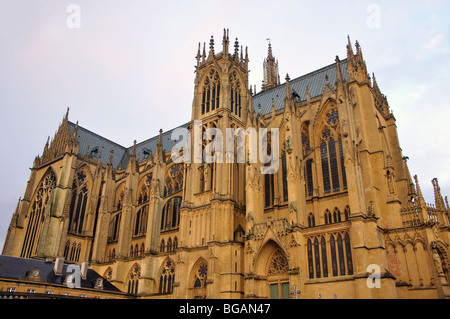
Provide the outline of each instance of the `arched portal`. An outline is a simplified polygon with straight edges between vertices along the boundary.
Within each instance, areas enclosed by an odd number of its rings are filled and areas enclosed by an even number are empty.
[[[268,262],[267,267],[267,279],[269,286],[271,299],[289,299],[289,284],[288,269],[289,269],[287,257],[281,249],[276,249],[273,253]]]
[[[256,294],[265,297],[273,299],[289,299],[289,277],[288,273],[289,267],[289,260],[286,252],[274,239],[269,239],[260,250],[255,260],[255,274],[260,278],[265,278],[265,280],[259,280],[256,289]]]

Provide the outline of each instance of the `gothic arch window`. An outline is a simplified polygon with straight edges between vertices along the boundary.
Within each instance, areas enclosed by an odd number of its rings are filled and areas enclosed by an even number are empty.
[[[344,210],[344,220],[347,221],[349,220],[350,214],[350,207],[347,205]]]
[[[287,171],[286,156],[286,152],[283,152],[282,155],[281,159],[282,167],[282,177],[283,195],[283,201],[286,202],[288,201],[288,190]]]
[[[173,285],[175,277],[175,263],[169,258],[167,258],[162,264],[160,269],[159,284],[159,293],[161,294],[165,294],[172,293],[173,291]]]
[[[339,259],[339,263],[340,275],[344,275],[346,274],[345,263],[344,251],[342,235],[338,233],[337,238],[338,253]]]
[[[230,75],[229,77],[230,93],[230,107],[231,113],[239,117],[241,117],[242,107],[241,102],[241,84],[236,72],[237,71],[233,71]]]
[[[309,278],[312,279],[314,278],[314,266],[312,249],[312,245],[311,238],[308,238],[307,243],[307,248],[308,264],[309,274]]]
[[[125,196],[124,191],[121,191],[121,192],[116,200],[116,208],[117,210],[121,210],[123,208],[124,198]]]
[[[327,254],[326,245],[326,241],[324,236],[321,236],[321,241],[320,241],[322,257],[322,263],[323,273],[323,277],[328,277],[328,271]]]
[[[265,207],[269,207],[274,205],[274,196],[275,198],[274,190],[275,192],[274,183],[274,177],[275,173],[267,172],[268,173],[264,175],[264,185],[265,203]],[[271,149],[272,151],[271,142],[271,136],[270,132],[267,132],[267,134],[263,141],[263,148],[265,148],[265,150],[263,150],[263,154],[267,154],[268,157],[271,157]],[[269,166],[270,164],[268,163],[264,166]]]
[[[305,194],[306,192],[306,196],[313,196],[313,180],[312,167],[312,163],[313,161],[311,159],[306,161],[305,168],[304,167],[305,172],[304,175],[306,179],[305,187],[306,189]]]
[[[160,252],[164,252],[165,250],[165,242],[163,238],[160,243]]]
[[[341,221],[341,214],[338,208],[336,206],[333,211],[333,219],[334,223],[342,222]]]
[[[350,237],[347,231],[343,233],[335,233],[312,237],[307,239],[307,243],[306,248],[309,273],[309,279],[327,277],[330,275],[334,277],[348,275],[353,275],[353,266],[351,248]],[[328,258],[331,257],[331,275],[329,272]],[[330,252],[328,255],[328,248]]]
[[[332,263],[332,268],[333,276],[338,276],[337,258],[336,253],[336,246],[335,239],[334,235],[330,235],[330,247]]]
[[[193,276],[193,294],[195,298],[206,298],[206,287],[207,283],[208,267],[207,263],[202,258],[196,265],[194,269]]]
[[[27,229],[26,228],[25,237],[20,257],[29,258],[33,256],[36,252],[40,235],[42,230],[45,211],[45,207],[48,201],[50,194],[56,185],[56,177],[52,170],[50,169],[43,179],[35,195],[31,205],[31,209],[29,213]]]
[[[325,224],[331,224],[332,222],[332,217],[331,212],[327,209],[326,209],[324,214]]]
[[[176,250],[178,247],[178,240],[177,236],[174,237],[173,250]]]
[[[141,273],[141,269],[139,265],[138,264],[134,264],[129,273],[127,283],[128,281],[128,291],[127,289],[128,294],[137,294],[138,290],[139,280]]]
[[[332,106],[327,109],[324,117],[322,119],[322,127],[319,133],[318,139],[320,142],[320,156],[322,169],[323,189],[325,194],[342,190],[343,189],[347,189],[346,175],[342,145],[342,138],[340,133],[338,112],[336,106]]]
[[[80,170],[75,173],[75,177],[72,186],[72,196],[69,214],[69,232],[77,234],[82,234],[83,228],[86,212],[86,208],[88,199],[88,193],[87,178],[86,174],[84,170]]]
[[[68,241],[70,240],[66,241],[64,252],[64,254],[63,255],[66,260],[68,260],[70,245],[70,241]]]
[[[218,72],[213,69],[212,68],[203,83],[202,99],[201,112],[202,115],[209,112],[214,110],[219,107],[220,103],[220,78]]]
[[[172,251],[172,239],[169,237],[167,244],[167,251],[170,252]]]
[[[308,215],[308,227],[313,227],[317,226],[315,224],[315,219],[314,215],[310,212]]]
[[[161,221],[161,231],[175,229],[179,227],[180,217],[181,197],[171,197],[166,203],[163,209]]]
[[[150,187],[152,179],[152,172],[144,177],[139,189],[138,197],[138,201],[137,212],[135,216],[135,222],[133,236],[136,237],[141,236],[146,234],[146,231],[148,219],[148,211],[149,207],[148,204],[150,191]]]
[[[301,128],[301,135],[303,154],[305,158],[310,152],[311,150],[310,142],[309,127],[309,122],[303,122]]]
[[[315,237],[314,240],[314,260],[315,264],[316,278],[321,278],[321,265],[320,258],[319,243],[317,237]]]
[[[346,254],[347,267],[349,276],[350,275],[353,275],[353,268],[352,255],[351,250],[350,237],[348,233],[345,233],[344,238]]]
[[[183,186],[183,165],[181,164],[174,164],[174,165],[170,167],[166,175],[165,181],[164,194],[165,197],[173,194],[178,192],[178,191],[182,190]]]
[[[118,240],[120,228],[121,214],[121,212],[117,212],[112,218],[109,228],[108,241],[113,242]]]
[[[68,259],[69,261],[78,262],[79,260],[81,249],[81,243],[78,243],[78,245],[76,242],[72,243],[70,251],[70,256],[69,254]]]

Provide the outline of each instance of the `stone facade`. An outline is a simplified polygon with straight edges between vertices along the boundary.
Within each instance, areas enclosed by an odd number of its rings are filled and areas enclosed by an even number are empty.
[[[349,38],[347,57],[314,72],[280,84],[278,69],[270,44],[264,72],[262,91],[257,93],[248,83],[248,55],[235,39],[233,52],[229,52],[229,32],[224,30],[221,52],[215,53],[214,38],[210,40],[208,54],[205,46],[198,49],[191,121],[181,126],[193,136],[209,132],[212,128],[225,134],[227,128],[248,130],[266,128],[268,133],[264,142],[266,154],[280,159],[276,172],[262,175],[268,165],[250,159],[250,136],[243,135],[246,143],[239,145],[239,137],[230,139],[233,156],[219,148],[211,148],[213,138],[187,140],[193,150],[189,161],[175,163],[171,152],[174,142],[170,140],[171,130],[126,149],[69,121],[67,112],[53,140],[48,141],[41,156],[36,157],[26,189],[13,215],[2,254],[26,258],[53,259],[64,257],[67,262],[79,263],[89,262],[91,267],[122,291],[146,298],[449,298],[450,244],[449,204],[442,196],[437,179],[432,180],[435,192],[435,205],[425,204],[416,175],[412,178],[399,144],[395,118],[375,79],[369,76],[360,46],[357,42],[355,54]],[[196,147],[214,156],[214,161],[194,160]],[[244,161],[239,161],[239,151],[246,155]]]

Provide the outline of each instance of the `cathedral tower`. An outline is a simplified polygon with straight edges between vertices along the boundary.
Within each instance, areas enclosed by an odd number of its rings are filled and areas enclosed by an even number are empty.
[[[262,85],[262,90],[265,91],[277,86],[280,85],[280,79],[278,71],[278,62],[273,55],[272,50],[271,44],[269,41],[268,50],[268,55],[263,64],[264,78]]]
[[[216,283],[223,280],[231,284],[224,296],[217,285],[203,286],[192,292],[195,297],[205,296],[210,297],[236,297],[242,280],[236,267],[243,246],[236,241],[243,231],[245,217],[244,202],[244,163],[237,163],[237,147],[234,133],[236,129],[245,128],[248,110],[252,108],[251,97],[248,87],[248,54],[235,38],[233,52],[229,53],[229,31],[224,29],[222,44],[222,51],[216,54],[215,49],[214,37],[211,36],[208,55],[204,43],[202,54],[198,48],[192,117],[189,127],[191,139],[191,163],[185,164],[186,180],[192,181],[187,184],[181,208],[180,232],[181,236],[181,259],[191,249],[197,249],[196,254],[189,253],[189,261],[202,263],[200,258],[207,261],[209,278]],[[232,254],[235,258],[219,258],[223,262],[215,264],[218,257]],[[233,135],[227,135],[229,129],[233,130]]]

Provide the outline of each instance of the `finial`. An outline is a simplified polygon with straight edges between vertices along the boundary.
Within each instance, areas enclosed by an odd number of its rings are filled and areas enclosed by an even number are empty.
[[[112,166],[113,162],[113,159],[114,149],[111,149],[109,158],[108,163],[109,166]]]
[[[239,50],[239,45],[238,38],[236,38],[234,46],[235,48],[235,55],[237,55]]]
[[[288,82],[290,79],[290,78],[288,74],[287,72],[285,80]]]
[[[214,56],[214,39],[213,35],[211,35],[210,44],[210,54],[212,53]]]

